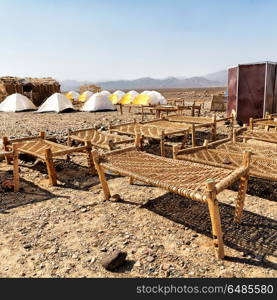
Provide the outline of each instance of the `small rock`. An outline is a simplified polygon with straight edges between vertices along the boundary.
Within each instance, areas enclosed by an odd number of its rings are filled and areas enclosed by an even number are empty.
[[[146,259],[147,261],[151,263],[152,262],[155,260],[155,257],[151,256],[148,256]]]
[[[141,265],[140,261],[137,261],[134,265],[134,267],[141,267]]]
[[[101,259],[101,264],[105,269],[109,271],[113,271],[117,268],[124,264],[126,260],[127,252],[123,252],[119,250],[115,250],[109,254],[105,256]]]
[[[107,252],[107,249],[105,248],[101,248],[100,251],[103,252]]]
[[[110,197],[110,201],[114,202],[118,202],[122,200],[119,194],[114,194],[114,195]]]

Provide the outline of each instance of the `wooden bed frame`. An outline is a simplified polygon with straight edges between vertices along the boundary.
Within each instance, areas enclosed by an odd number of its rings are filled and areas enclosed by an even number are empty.
[[[86,141],[86,145],[79,147],[70,147],[55,143],[51,141],[45,139],[45,133],[41,132],[39,136],[22,138],[14,139],[9,139],[6,137],[3,138],[3,143],[5,151],[13,151],[14,155],[12,156],[6,156],[7,164],[11,163],[11,158],[13,158],[13,165],[18,164],[18,155],[21,153],[27,154],[41,160],[46,163],[49,179],[49,185],[57,185],[57,177],[55,169],[53,160],[57,157],[63,156],[67,156],[72,153],[79,152],[86,152],[88,157],[88,163],[92,173],[95,174],[95,168],[93,162],[91,151],[92,150],[92,146],[90,141]]]
[[[138,134],[146,138],[152,138],[160,141],[160,150],[161,156],[165,156],[165,139],[170,136],[182,135],[187,136],[190,132],[192,136],[192,145],[196,145],[195,130],[199,125],[190,124],[182,125],[176,129],[177,126],[173,123],[171,128],[159,125],[158,127],[157,122],[161,122],[161,119],[156,119],[156,120],[145,122],[137,122],[135,119],[134,122],[125,123],[118,125],[110,125],[109,128],[110,132],[115,132],[126,135],[135,136]],[[156,121],[156,125],[155,124]]]
[[[73,131],[69,129],[68,132],[68,146],[72,146],[72,141],[76,141],[80,142],[85,143],[89,140],[94,148],[99,148],[107,150],[111,150],[115,149],[119,146],[118,145],[131,143],[135,142],[133,138],[126,137],[121,135],[111,134],[98,131],[94,128],[88,128],[84,129],[78,130]]]
[[[277,130],[277,116],[274,114],[270,114],[272,115],[268,115],[264,118],[260,118],[256,119],[252,118],[249,119],[249,124],[250,130],[254,130],[255,125],[256,126],[259,127],[259,126],[263,127],[265,131],[269,131],[270,126],[276,130]]]
[[[11,151],[9,152],[0,152],[0,158],[12,159],[14,163],[13,164],[13,178],[14,192],[18,192],[20,187],[19,176],[19,169],[18,156],[18,152],[16,151]]]
[[[245,196],[248,183],[250,152],[245,152],[242,161],[242,165],[234,170],[205,165],[188,161],[180,161],[153,155],[140,151],[139,147],[140,143],[140,138],[137,134],[135,146],[109,152],[101,156],[95,149],[92,153],[95,166],[98,173],[104,194],[105,200],[111,200],[111,194],[105,176],[105,171],[111,171],[116,174],[129,177],[131,185],[135,180],[165,189],[169,191],[197,201],[203,202],[207,204],[209,209],[212,226],[212,232],[213,240],[216,256],[222,260],[224,257],[224,248],[217,194],[227,188],[235,181],[240,180],[240,185],[236,203],[234,222],[239,223],[241,222]],[[113,199],[121,197],[113,195]]]
[[[269,147],[246,143],[235,142],[234,140],[227,139],[224,139],[211,143],[206,140],[202,146],[194,147],[180,150],[177,146],[173,146],[173,158],[180,160],[189,160],[187,161],[202,163],[207,165],[219,167],[227,169],[236,169],[241,163],[241,156],[244,151],[248,151],[252,153],[250,168],[250,175],[254,177],[268,180],[277,181],[277,153],[274,147]]]

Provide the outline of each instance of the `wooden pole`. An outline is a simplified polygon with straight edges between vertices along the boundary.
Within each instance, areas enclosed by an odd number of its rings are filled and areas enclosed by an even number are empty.
[[[91,141],[86,141],[86,145],[87,147],[86,151],[87,153],[88,167],[89,167],[92,174],[96,174],[96,170],[94,164],[92,154],[92,146]]]
[[[100,164],[99,161],[99,156],[97,150],[93,150],[92,153],[93,160],[96,170],[97,170],[100,182],[101,183],[104,194],[104,196],[105,200],[109,200],[111,197],[110,191],[106,180],[104,170]]]
[[[218,202],[216,198],[216,195],[215,182],[212,178],[206,181],[207,200],[212,226],[212,230],[213,240],[215,251],[217,258],[222,259],[224,258],[224,246],[222,233],[221,224],[221,220],[219,210]]]
[[[45,139],[45,132],[41,131],[40,133],[40,137],[41,139]]]
[[[164,141],[164,137],[165,139],[164,135],[164,131],[162,131],[161,135],[160,148],[161,156],[164,157],[165,156]]]
[[[253,118],[250,118],[249,121],[250,130],[253,130],[254,129]]]
[[[214,114],[212,118],[213,125],[212,128],[212,141],[214,141],[216,139],[217,129],[216,115]]]
[[[8,143],[9,145],[8,137],[4,136],[2,140],[3,141],[3,145],[5,152],[9,152],[9,150]],[[9,156],[5,156],[6,162],[9,166],[11,163],[11,158]]]
[[[14,192],[18,192],[19,190],[19,152],[17,150],[17,146],[15,143],[13,146],[13,178],[14,188]]]
[[[247,191],[249,176],[249,170],[251,155],[250,151],[245,151],[243,155],[243,159],[242,164],[244,167],[248,168],[248,173],[244,176],[241,177],[240,180],[239,190],[237,195],[235,211],[234,220],[235,223],[241,223],[241,222],[243,211],[244,204],[245,200],[245,196]]]
[[[192,139],[192,147],[195,147],[196,145],[195,129],[195,124],[193,124],[191,125]]]
[[[46,148],[48,149],[45,149],[45,157],[47,168],[49,179],[50,186],[51,185],[53,186],[57,185],[57,178],[55,169],[53,159],[52,152],[50,148]]]

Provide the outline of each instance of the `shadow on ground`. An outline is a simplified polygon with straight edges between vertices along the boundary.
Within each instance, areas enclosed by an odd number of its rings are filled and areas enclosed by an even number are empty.
[[[243,215],[242,224],[237,224],[233,223],[234,207],[220,202],[220,211],[225,245],[238,251],[243,252],[252,258],[246,258],[226,257],[227,260],[276,269],[276,265],[269,263],[263,258],[267,255],[276,256],[277,221],[245,210]],[[188,199],[175,194],[168,193],[164,195],[148,201],[143,207],[175,222],[188,227],[201,234],[203,234],[211,238],[211,223],[208,208],[206,204]]]

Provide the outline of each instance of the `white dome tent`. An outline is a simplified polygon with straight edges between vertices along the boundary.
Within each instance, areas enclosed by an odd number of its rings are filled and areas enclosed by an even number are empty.
[[[72,101],[77,101],[80,96],[81,95],[77,92],[72,90],[73,91],[69,91],[66,95],[67,98]]]
[[[167,101],[165,97],[160,93],[156,91],[151,91],[147,94],[150,95],[151,99],[150,101],[152,105],[153,103],[151,102],[155,102],[155,104],[160,104],[162,105],[167,104]]]
[[[108,91],[106,90],[105,90],[104,90],[100,92],[100,94],[108,97],[112,94]]]
[[[31,110],[36,110],[37,108],[32,102],[32,101],[22,94],[16,93],[13,94],[8,96],[0,105],[0,111],[7,112],[17,112]]]
[[[93,94],[94,93],[90,91],[86,91],[84,92],[79,96],[78,101],[81,102],[86,102]]]
[[[136,91],[134,90],[130,90],[132,91],[127,92],[121,99],[119,103],[124,104],[132,104],[133,100],[140,94]]]
[[[111,103],[115,104],[119,103],[121,99],[122,99],[125,94],[126,93],[120,90],[118,90],[116,91],[112,94],[109,97],[109,99],[113,102]]]
[[[113,111],[117,109],[115,107],[109,99],[108,96],[101,94],[101,91],[100,93],[96,93],[89,98],[85,103],[82,108],[82,111],[92,112],[101,111],[105,111],[109,110]]]
[[[49,97],[39,108],[37,112],[39,113],[46,112],[54,112],[58,113],[70,110],[72,111],[75,109],[74,108],[71,102],[65,95],[59,93],[55,93]]]

